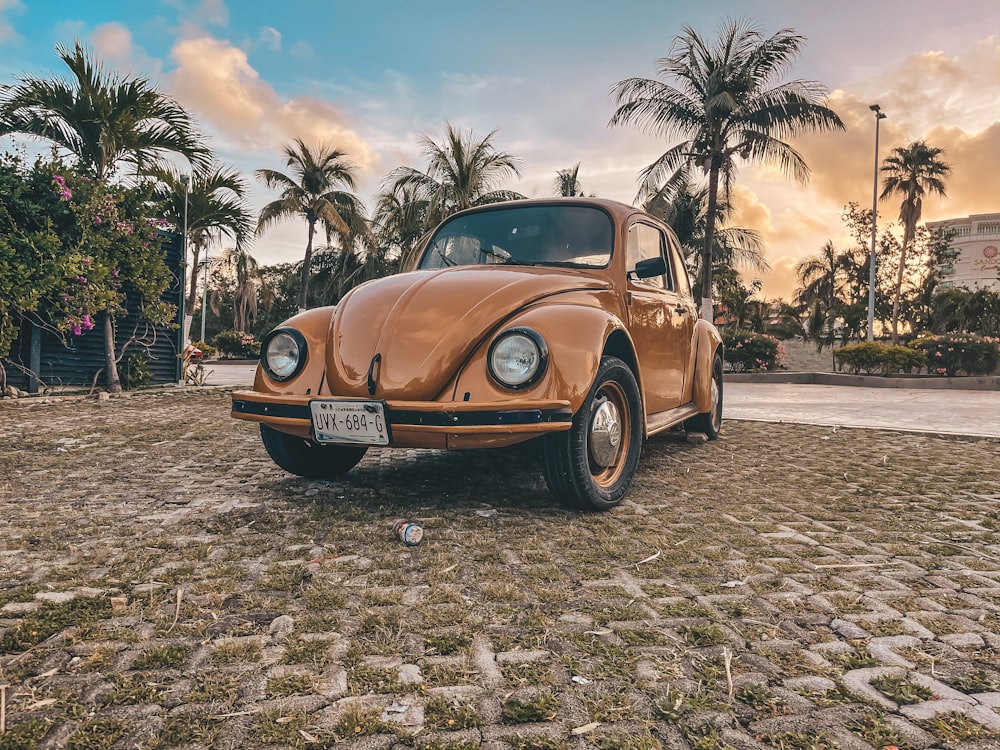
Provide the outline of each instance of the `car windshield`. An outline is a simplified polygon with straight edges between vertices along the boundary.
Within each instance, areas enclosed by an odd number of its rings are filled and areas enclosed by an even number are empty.
[[[571,267],[606,267],[610,260],[613,244],[613,224],[611,218],[601,209],[592,206],[550,205],[514,205],[455,217],[445,222],[427,244],[418,268],[427,269],[461,265],[505,264]]]

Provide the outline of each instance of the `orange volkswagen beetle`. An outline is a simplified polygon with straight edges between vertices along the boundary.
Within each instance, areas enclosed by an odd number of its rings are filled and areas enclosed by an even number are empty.
[[[644,437],[680,425],[714,439],[720,432],[723,396],[721,337],[712,324],[699,318],[677,240],[667,225],[633,207],[605,199],[516,200],[454,213],[430,234],[409,272],[368,282],[350,291],[336,306],[309,310],[291,318],[265,336],[253,390],[232,394],[232,417],[259,422],[263,444],[277,466],[303,477],[333,477],[351,470],[371,447],[489,448],[538,439],[547,483],[556,496],[585,508],[607,510],[622,501],[635,473]]]

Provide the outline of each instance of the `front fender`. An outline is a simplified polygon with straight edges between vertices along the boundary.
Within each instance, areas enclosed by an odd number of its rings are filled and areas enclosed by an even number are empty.
[[[298,330],[305,339],[307,347],[307,363],[299,374],[291,380],[280,382],[269,379],[261,366],[257,368],[254,385],[254,391],[271,394],[292,394],[305,395],[309,390],[313,394],[319,394],[324,384],[323,377],[325,370],[325,352],[330,325],[336,308],[331,306],[311,309],[298,314],[283,322],[280,327],[289,327]]]
[[[499,401],[526,399],[553,399],[568,400],[574,413],[581,407],[596,377],[605,343],[614,330],[625,332],[625,327],[617,316],[598,306],[567,303],[533,306],[513,316],[482,342],[463,368],[455,382],[454,400]],[[486,356],[491,342],[503,331],[516,326],[526,326],[540,333],[548,346],[549,360],[545,374],[538,382],[523,390],[513,391],[500,386],[489,376]]]
[[[717,350],[722,351],[722,338],[715,326],[700,318],[695,324],[695,342],[696,352],[692,399],[700,413],[710,412],[712,407],[711,382],[714,357]]]

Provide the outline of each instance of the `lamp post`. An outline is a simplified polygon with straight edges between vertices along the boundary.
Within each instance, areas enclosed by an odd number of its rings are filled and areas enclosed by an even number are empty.
[[[207,294],[209,275],[209,257],[208,246],[206,250],[205,258],[203,262],[204,264],[202,306],[201,329],[201,334],[200,341],[205,343],[206,329],[207,307]]]
[[[867,328],[867,341],[873,341],[874,310],[875,298],[876,268],[877,201],[878,195],[878,180],[879,164],[878,160],[879,138],[879,125],[881,119],[885,119],[886,115],[882,112],[878,104],[870,105],[870,110],[875,114],[875,148],[873,190],[873,205],[871,223],[871,242]]]
[[[180,343],[179,351],[184,352],[187,346],[189,333],[189,325],[186,307],[185,293],[187,281],[185,271],[187,267],[187,247],[188,197],[191,178],[190,174],[180,174],[180,180],[184,187],[183,226],[181,257],[180,307],[181,323],[181,333],[182,339]]]

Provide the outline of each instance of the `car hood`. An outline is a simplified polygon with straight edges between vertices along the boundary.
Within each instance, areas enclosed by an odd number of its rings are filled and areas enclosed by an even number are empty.
[[[327,351],[327,378],[332,394],[407,400],[434,400],[486,336],[519,309],[546,297],[569,291],[611,289],[611,282],[589,274],[543,267],[498,267],[476,268],[463,267],[407,273],[370,282],[351,291],[337,307],[331,326]],[[373,375],[374,392],[369,392],[369,374]]]

